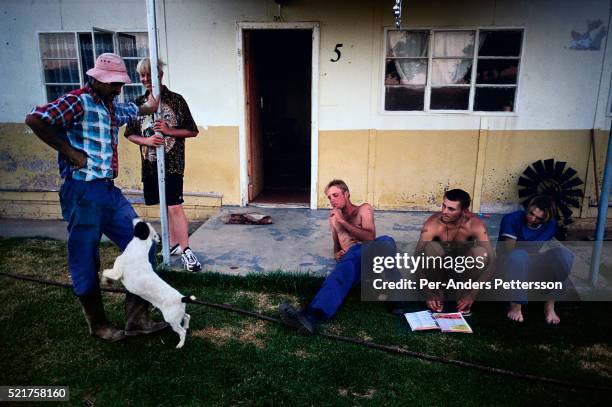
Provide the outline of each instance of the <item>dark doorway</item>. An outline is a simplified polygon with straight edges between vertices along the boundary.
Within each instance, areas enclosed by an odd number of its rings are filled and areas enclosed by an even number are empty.
[[[255,203],[308,204],[310,200],[311,142],[311,72],[312,32],[308,30],[244,30],[244,45],[248,152],[249,202]]]

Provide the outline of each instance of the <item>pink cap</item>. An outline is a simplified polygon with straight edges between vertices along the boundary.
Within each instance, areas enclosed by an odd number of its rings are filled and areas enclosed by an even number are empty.
[[[131,80],[129,76],[124,62],[120,56],[112,53],[104,53],[99,55],[96,61],[94,68],[88,70],[86,74],[103,83],[110,83],[114,82],[131,83]]]

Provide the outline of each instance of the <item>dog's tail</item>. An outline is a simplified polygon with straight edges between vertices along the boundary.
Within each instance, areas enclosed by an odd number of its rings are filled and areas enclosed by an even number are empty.
[[[186,296],[182,297],[181,302],[186,303],[191,301],[195,301],[196,299],[197,298],[193,295],[189,295],[191,296]]]

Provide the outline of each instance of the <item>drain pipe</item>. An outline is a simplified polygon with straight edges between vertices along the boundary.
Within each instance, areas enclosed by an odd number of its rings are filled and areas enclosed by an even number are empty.
[[[603,183],[599,200],[598,214],[595,239],[591,260],[590,269],[590,283],[593,288],[596,284],[600,267],[602,249],[606,223],[608,210],[608,206],[612,183],[612,121],[611,126],[610,133],[608,137],[608,142],[606,160]]]
[[[167,268],[170,264],[169,238],[168,229],[168,219],[166,202],[165,185],[165,144],[156,148],[156,156],[158,176],[159,205],[160,209],[161,233],[163,263]],[[150,58],[150,67],[151,79],[153,87],[152,91],[153,95],[160,95],[160,103],[157,111],[154,116],[156,120],[160,118],[161,106],[161,85],[158,74],[158,54],[157,31],[155,8],[155,0],[147,0],[146,4],[147,8],[147,20]]]

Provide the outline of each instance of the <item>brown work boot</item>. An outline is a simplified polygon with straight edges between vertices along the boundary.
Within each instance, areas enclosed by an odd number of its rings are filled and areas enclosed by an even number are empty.
[[[78,297],[84,314],[88,324],[90,334],[109,342],[116,342],[125,338],[125,332],[112,326],[106,319],[100,291],[98,290],[86,295]]]
[[[126,293],[125,307],[127,320],[125,328],[125,335],[130,336],[134,336],[140,334],[149,334],[163,330],[169,327],[169,324],[165,322],[154,322],[149,312],[150,303],[140,297],[130,293]]]

